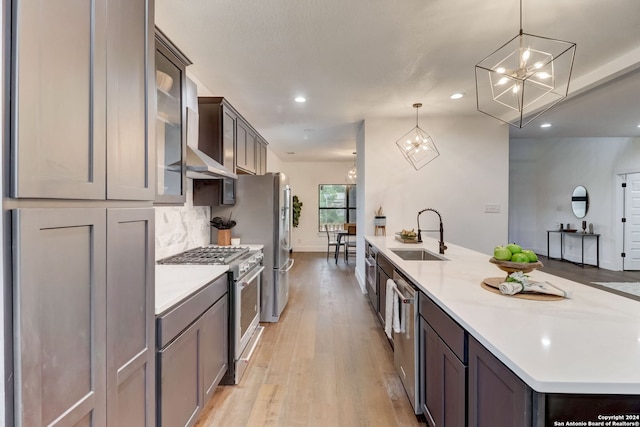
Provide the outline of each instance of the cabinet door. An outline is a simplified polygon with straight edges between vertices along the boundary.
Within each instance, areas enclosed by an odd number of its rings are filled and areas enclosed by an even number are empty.
[[[203,402],[207,402],[212,396],[217,386],[228,368],[229,359],[228,340],[228,294],[226,294],[214,304],[203,316],[201,320],[202,324],[202,351],[201,360],[203,364],[203,379],[204,395]],[[219,280],[227,281],[226,275]]]
[[[147,137],[149,110],[149,89],[155,90],[155,85],[150,82],[148,69],[153,72],[153,54],[154,50],[153,25],[149,25],[150,19],[146,0],[109,0],[107,23],[107,166],[107,199],[153,200],[155,196],[151,162],[153,140]]]
[[[259,146],[259,151],[260,153],[259,158],[260,160],[257,166],[259,171],[258,173],[261,174],[266,174],[267,172],[267,147],[265,143],[260,143]]]
[[[25,426],[105,426],[106,308],[105,272],[106,222],[104,208],[65,209],[20,209],[13,211],[14,251],[15,374],[16,425]]]
[[[254,132],[249,132],[247,137],[246,144],[246,170],[255,174],[256,170],[256,152],[257,138]]]
[[[177,337],[174,341],[159,352],[158,361],[159,382],[158,386],[159,390],[158,400],[160,407],[158,411],[160,418],[158,425],[167,427],[182,426],[194,426],[203,404],[202,398],[201,365],[199,357],[200,337],[200,322],[196,322],[184,332]]]
[[[501,362],[474,339],[469,337],[469,382],[468,397],[469,425],[481,427],[531,427],[531,389]]]
[[[86,2],[67,0],[53,2],[48,0],[14,2],[14,29],[12,99],[12,121],[15,125],[11,137],[13,170],[11,192],[12,197],[82,199],[105,199],[105,142],[106,138],[105,121],[106,90],[105,1]]]
[[[156,137],[157,178],[156,203],[174,203],[183,204],[186,198],[186,125],[185,87],[186,83],[185,67],[165,44],[169,41],[163,38],[164,42],[157,40],[155,57],[156,69],[156,81],[157,109],[155,133]],[[157,38],[162,37],[158,33]]]
[[[235,159],[236,133],[236,126],[237,116],[227,107],[223,106],[222,127],[223,125],[222,134],[223,146],[222,159],[221,163],[228,169],[235,172]]]
[[[154,269],[154,210],[150,208],[135,208],[131,209],[107,209],[107,228],[109,236],[107,248],[107,418],[109,426],[155,426],[155,398]]]
[[[238,120],[236,128],[236,167],[247,170],[247,141],[249,137],[249,132],[248,130],[242,121]]]

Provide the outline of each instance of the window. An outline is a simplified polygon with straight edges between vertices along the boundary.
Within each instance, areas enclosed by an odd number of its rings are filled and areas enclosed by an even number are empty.
[[[334,184],[320,184],[319,189],[319,231],[324,231],[324,226],[327,225],[329,230],[337,230],[342,229],[345,223],[356,223],[356,185]]]

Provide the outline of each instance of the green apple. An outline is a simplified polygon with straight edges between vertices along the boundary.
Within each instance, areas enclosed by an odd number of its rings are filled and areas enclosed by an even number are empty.
[[[528,249],[524,249],[523,251],[522,249],[522,253],[526,255],[528,259],[528,262],[534,262],[538,261],[538,258],[534,251]]]
[[[499,260],[508,261],[510,260],[512,255],[510,251],[504,246],[496,246],[494,249],[494,257]]]
[[[522,263],[528,263],[529,261],[529,259],[527,255],[521,252],[520,252],[512,255],[511,260],[511,262]]]
[[[522,252],[522,250],[521,246],[515,243],[511,243],[506,246],[509,251],[513,254],[520,253]]]

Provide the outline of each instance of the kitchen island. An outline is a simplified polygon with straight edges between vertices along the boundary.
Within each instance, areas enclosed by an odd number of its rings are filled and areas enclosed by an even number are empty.
[[[448,243],[444,261],[410,261],[401,259],[392,249],[426,249],[437,254],[438,241],[430,238],[419,244],[404,244],[392,237],[366,236],[365,240],[387,259],[429,299],[460,326],[468,334],[469,346],[475,340],[531,389],[532,411],[541,411],[545,401],[535,396],[585,396],[602,401],[602,394],[623,401],[624,406],[635,400],[634,413],[640,414],[640,305],[636,301],[539,271],[528,273],[533,280],[549,282],[571,294],[571,298],[554,301],[539,301],[520,299],[493,293],[480,287],[483,279],[491,277],[507,277],[505,273],[489,262],[490,256]],[[469,387],[474,382],[469,377]]]

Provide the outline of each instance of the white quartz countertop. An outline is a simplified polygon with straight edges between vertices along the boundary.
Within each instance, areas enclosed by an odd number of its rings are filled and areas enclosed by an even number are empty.
[[[155,265],[155,313],[157,316],[189,296],[221,275],[227,272],[229,268],[225,265]]]
[[[367,240],[390,260],[428,296],[535,391],[558,393],[640,394],[640,302],[538,271],[528,273],[533,280],[549,282],[571,293],[572,298],[555,301],[540,301],[520,299],[489,292],[479,285],[484,278],[507,276],[504,272],[489,262],[490,256],[448,243],[444,256],[449,261],[405,261],[389,250],[393,248],[413,249],[422,247],[434,253],[439,252],[437,239],[427,238],[420,244],[404,244],[391,237],[365,236]]]

